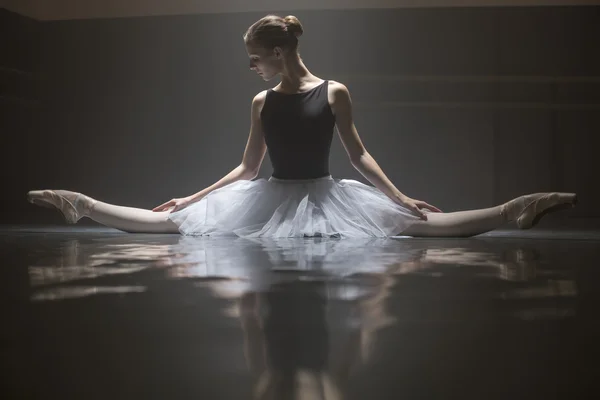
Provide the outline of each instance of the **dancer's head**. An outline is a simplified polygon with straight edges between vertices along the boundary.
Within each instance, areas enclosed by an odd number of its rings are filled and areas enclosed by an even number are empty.
[[[283,70],[287,58],[294,57],[298,57],[298,37],[302,35],[303,31],[302,26],[297,18],[293,16],[288,16],[284,18],[274,15],[267,15],[251,25],[243,36],[248,54],[250,58],[249,64],[250,68],[262,76],[264,80],[270,80]]]

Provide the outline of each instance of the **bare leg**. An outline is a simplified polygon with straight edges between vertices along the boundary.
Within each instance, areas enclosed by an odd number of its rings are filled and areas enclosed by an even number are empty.
[[[154,212],[150,210],[114,205],[97,201],[86,216],[106,226],[129,232],[148,233],[179,233],[177,225],[168,218],[169,211],[161,212]]]
[[[468,237],[484,233],[498,228],[510,221],[515,221],[520,229],[527,229],[537,224],[541,217],[554,210],[573,207],[577,201],[575,193],[537,193],[518,197],[502,205],[490,208],[447,213],[427,213],[427,221],[419,220],[399,234],[403,235],[423,237]]]
[[[445,213],[427,213],[427,221],[419,220],[399,234],[401,235],[421,237],[468,237],[487,232],[497,228],[507,222],[501,212],[501,206],[491,208]]]
[[[68,223],[75,223],[83,217],[87,217],[108,227],[114,228],[128,232],[147,233],[179,233],[177,225],[168,218],[169,211],[161,212],[154,212],[150,210],[114,205],[98,201],[82,194],[63,190],[42,190],[28,192],[28,201],[46,207],[55,208],[61,211]]]

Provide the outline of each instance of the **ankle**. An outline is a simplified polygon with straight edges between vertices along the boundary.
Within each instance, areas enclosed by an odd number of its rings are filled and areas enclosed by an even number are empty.
[[[81,205],[81,207],[82,215],[86,216],[90,216],[94,209],[98,201],[88,196],[81,194],[79,194],[79,201]]]
[[[500,210],[500,214],[503,218],[505,222],[511,222],[516,220],[521,213],[525,207],[525,196],[520,196],[513,199],[501,205]]]
[[[500,215],[503,219],[504,222],[508,222],[507,207],[508,203],[505,203],[500,206]]]

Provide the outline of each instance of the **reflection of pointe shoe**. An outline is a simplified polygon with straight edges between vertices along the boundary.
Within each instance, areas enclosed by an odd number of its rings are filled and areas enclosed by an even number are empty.
[[[509,221],[516,221],[517,226],[521,229],[528,229],[536,225],[542,217],[551,212],[572,207],[577,203],[577,197],[575,193],[538,193],[536,194],[526,195],[510,201],[503,205],[501,213]]]
[[[534,279],[536,276],[539,264],[540,254],[537,250],[526,248],[516,248],[503,253],[502,258],[507,266],[505,279],[515,281],[525,281]]]
[[[60,210],[68,224],[73,224],[87,214],[89,209],[89,198],[79,193],[63,190],[37,190],[39,191],[28,191],[27,198],[29,202],[47,208],[55,208]]]

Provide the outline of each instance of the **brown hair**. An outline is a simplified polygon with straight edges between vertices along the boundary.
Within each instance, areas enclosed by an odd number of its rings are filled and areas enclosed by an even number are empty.
[[[245,42],[269,49],[279,46],[283,49],[290,50],[295,50],[298,45],[298,39],[303,33],[303,28],[299,20],[294,16],[288,16],[284,18],[276,15],[267,15],[250,26],[244,36]]]

